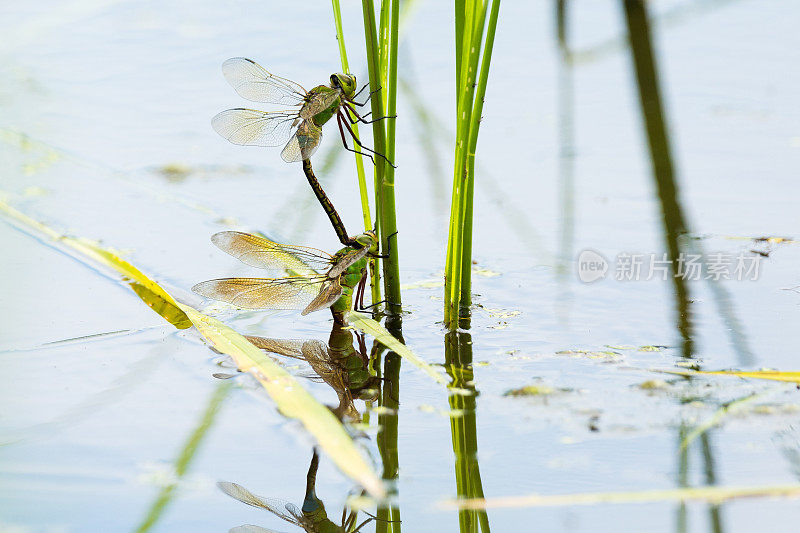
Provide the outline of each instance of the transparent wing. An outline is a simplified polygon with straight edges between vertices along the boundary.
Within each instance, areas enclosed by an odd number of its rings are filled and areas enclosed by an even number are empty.
[[[321,289],[325,288],[325,278],[321,276],[314,278],[299,277],[283,278],[228,278],[205,281],[198,284],[191,288],[195,293],[208,298],[229,303],[238,307],[248,309],[269,309],[276,310],[305,309],[318,298]]]
[[[225,231],[214,234],[210,240],[220,249],[248,265],[259,268],[289,271],[297,275],[318,275],[320,271],[326,271],[330,269],[333,259],[331,255],[324,251],[308,247],[279,244],[262,237],[248,233],[233,231]]]
[[[245,504],[264,509],[269,511],[285,520],[299,525],[302,515],[287,514],[280,508],[285,506],[287,508],[292,505],[277,499],[260,497],[254,494],[242,486],[231,482],[218,482],[217,485],[225,494]]]
[[[308,303],[301,313],[301,315],[306,315],[312,312],[330,307],[334,303],[339,299],[343,292],[339,278],[335,278],[324,283],[315,298]]]
[[[234,108],[222,112],[213,117],[211,122],[214,130],[221,136],[234,144],[241,145],[273,147],[281,145],[292,136],[294,125],[299,116],[295,113],[273,112],[266,112],[243,108]]]
[[[222,71],[225,78],[240,96],[252,101],[263,102],[285,105],[295,105],[302,104],[305,100],[307,92],[303,87],[292,81],[274,75],[250,59],[239,57],[226,60],[222,66]]]
[[[277,339],[252,336],[246,336],[247,340],[259,348],[269,352],[295,358],[303,358],[303,346],[306,341],[298,340]]]
[[[275,530],[263,528],[263,527],[247,524],[249,525],[244,525],[235,527],[230,529],[228,533],[280,533]]]
[[[328,277],[332,278],[340,276],[346,269],[364,257],[369,251],[369,247],[363,246],[362,248],[356,249],[352,249],[338,259],[332,268],[328,272]]]
[[[313,155],[322,139],[322,130],[316,126],[309,120],[303,120],[295,133],[289,140],[282,151],[281,156],[285,162],[291,163],[308,159]]]
[[[337,373],[339,369],[336,366],[331,360],[330,353],[327,344],[317,340],[310,340],[303,343],[302,348],[302,356],[311,366],[318,376],[322,377],[327,383],[330,379],[330,376]]]

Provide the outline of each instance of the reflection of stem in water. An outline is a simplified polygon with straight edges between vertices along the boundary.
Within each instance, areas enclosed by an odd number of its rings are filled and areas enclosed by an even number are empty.
[[[672,27],[717,8],[733,3],[735,0],[696,0],[684,2],[658,15],[650,18],[651,25],[662,27]],[[623,36],[616,36],[597,44],[593,45],[582,50],[574,50],[570,57],[570,61],[574,64],[587,64],[601,59],[611,54],[622,50],[628,46],[628,40]],[[557,0],[562,3],[567,0]]]
[[[566,0],[556,0],[556,10],[557,38],[559,43],[560,57],[558,68],[558,114],[559,146],[558,175],[560,184],[561,224],[560,236],[561,240],[556,271],[559,285],[559,296],[556,302],[556,309],[559,320],[568,321],[572,298],[569,274],[572,261],[574,234],[574,94],[572,66],[569,61],[569,53],[567,37]]]
[[[383,384],[380,397],[380,406],[384,408],[378,418],[378,432],[376,440],[383,466],[383,472],[382,479],[387,480],[396,480],[399,472],[398,439],[399,378],[401,359],[395,352],[387,352],[384,358],[382,372]],[[380,506],[377,510],[376,533],[397,533],[401,532],[400,511],[396,504],[390,507]],[[387,329],[402,342],[402,334],[397,325],[390,324],[391,316],[387,320]],[[378,360],[384,347],[376,342],[371,359]]]
[[[672,278],[677,310],[677,328],[683,340],[682,353],[683,357],[691,357],[693,353],[692,327],[689,314],[689,297],[688,288],[683,277],[678,275],[678,259],[683,248],[679,238],[687,233],[687,226],[679,199],[668,135],[665,123],[654,54],[652,49],[647,10],[644,0],[621,0],[624,8],[639,97],[658,196],[661,206],[665,238],[672,267]]]
[[[455,469],[458,498],[484,498],[477,454],[476,403],[477,392],[473,382],[472,357],[472,344],[471,335],[453,330],[445,335],[445,366],[455,388],[449,399],[451,414],[450,418],[453,449],[455,456]],[[488,516],[485,510],[473,510],[461,509],[459,513],[460,532],[464,533],[481,531],[490,532]],[[464,395],[464,390],[472,391]]]
[[[704,433],[701,437],[702,451],[704,461],[705,479],[707,486],[716,485],[715,462],[713,456],[713,451],[710,442],[710,438],[708,433]],[[720,506],[716,504],[710,504],[708,509],[711,529],[714,533],[722,533],[722,523],[721,519]]]
[[[622,0],[624,5],[643,116],[645,124],[659,199],[661,203],[666,240],[675,275],[676,258],[681,251],[697,255],[703,253],[698,243],[687,241],[684,235],[689,232],[679,200],[669,143],[660,96],[655,60],[652,49],[645,4],[640,0]],[[753,365],[754,357],[741,330],[741,325],[733,312],[729,294],[719,282],[709,279],[708,284],[722,319],[731,337],[731,346],[737,354],[741,365]],[[673,282],[676,300],[678,330],[683,338],[682,355],[689,358],[693,352],[692,326],[690,321],[688,289],[683,278],[673,275]]]
[[[686,488],[688,485],[688,473],[689,467],[688,450],[683,443],[689,431],[689,429],[683,422],[679,428],[678,439],[679,463],[677,485],[681,488]],[[676,524],[676,529],[677,533],[686,533],[687,529],[687,512],[686,503],[682,501],[678,505],[677,509]]]
[[[185,474],[203,439],[212,426],[219,411],[232,385],[227,382],[222,382],[213,393],[199,423],[187,440],[179,456],[175,461],[174,470],[176,480],[163,488],[152,505],[143,521],[135,530],[140,533],[150,530],[162,515],[167,506],[174,498],[178,482]]]

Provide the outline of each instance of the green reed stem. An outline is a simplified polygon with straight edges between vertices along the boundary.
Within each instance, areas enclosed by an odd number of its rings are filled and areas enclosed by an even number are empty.
[[[373,117],[380,117],[395,114],[396,108],[397,76],[397,49],[399,18],[399,0],[384,0],[381,15],[387,29],[382,35],[379,43],[374,6],[372,0],[362,0],[367,59],[371,91],[376,91],[371,100],[371,109]],[[399,315],[401,307],[398,246],[394,186],[395,176],[393,168],[380,157],[375,157],[375,188],[378,226],[381,245],[381,254],[388,256],[382,261],[384,277],[384,293],[387,300],[387,310],[390,314]],[[395,153],[395,133],[394,118],[373,122],[374,150],[393,161]],[[381,62],[381,51],[385,46],[387,51],[385,60]],[[386,97],[382,96],[383,92],[382,78],[386,80]]]
[[[469,320],[471,297],[472,228],[474,184],[474,163],[477,140],[499,9],[499,0],[493,0],[485,44],[483,39],[488,3],[481,0],[475,0],[465,3],[456,1],[456,36],[462,39],[456,43],[457,101],[457,111],[454,174],[445,279],[445,323],[450,327],[457,327],[458,318]],[[480,75],[478,76],[479,59],[480,63]]]
[[[363,159],[363,156],[359,153],[354,153],[355,158],[364,227],[365,231],[373,229],[373,225],[369,203],[369,196],[367,188]],[[332,5],[341,63],[343,72],[349,74],[350,72],[342,26],[341,14],[339,0],[332,0]],[[369,258],[370,265],[369,272],[373,274],[370,276],[371,300],[373,303],[381,301],[380,280],[380,273],[377,267],[378,260],[375,258]],[[358,124],[353,124],[352,127],[356,136],[360,139]]]
[[[467,153],[467,179],[466,195],[467,201],[464,217],[463,238],[463,258],[461,268],[461,276],[462,280],[459,307],[459,317],[468,317],[471,304],[471,275],[472,253],[472,230],[475,158],[478,136],[490,66],[497,21],[499,13],[500,0],[493,0],[489,19],[475,98],[470,127],[469,146]],[[485,16],[485,5],[482,15]]]

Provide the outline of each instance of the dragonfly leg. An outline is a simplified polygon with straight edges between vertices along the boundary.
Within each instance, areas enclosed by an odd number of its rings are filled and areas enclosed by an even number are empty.
[[[369,85],[369,83],[365,83],[359,91],[354,94],[352,98],[353,100],[359,96]],[[368,98],[370,97],[372,93],[369,93]]]
[[[388,164],[394,168],[398,168],[391,162],[384,155],[364,146],[357,137],[348,123],[341,117],[342,114],[340,110],[337,115],[337,120],[339,123],[343,141],[344,141],[344,134],[342,130],[342,124],[346,128],[352,137],[355,144],[361,149],[383,158]],[[362,153],[362,155],[367,155],[360,152],[348,148],[345,141],[345,148],[355,153]],[[372,160],[374,164],[374,158],[369,156]]]
[[[347,115],[349,120],[351,124],[355,124],[356,122],[360,122],[366,124],[371,124],[380,120],[388,118],[396,118],[397,115],[384,116],[370,120],[365,120],[365,117],[369,116],[372,112],[367,113],[363,116],[359,115],[355,109],[345,103],[344,107],[357,118],[355,120],[348,115]]]
[[[381,86],[376,89],[370,92],[366,99],[363,103],[356,102],[354,99],[365,89],[368,85],[369,84],[365,84],[365,86],[350,100],[353,104],[358,106],[361,107],[365,106],[370,100],[373,94],[377,93],[381,90]]]
[[[366,154],[357,150],[350,148],[347,143],[342,124],[344,123],[344,121],[339,114],[337,117],[337,122],[339,129],[342,141],[345,149],[354,153],[363,155],[369,158],[375,165],[375,161],[371,154]],[[352,132],[348,126],[348,130]]]
[[[364,305],[364,297],[366,281],[367,277],[365,273],[360,280],[357,286],[355,300],[355,304],[358,310],[366,309]]]
[[[386,254],[370,254],[369,253],[370,257],[376,258],[385,259],[389,258],[389,254],[391,253],[391,238],[394,237],[396,238],[398,231],[396,231],[388,236],[387,241],[387,245],[388,249]]]
[[[366,524],[373,520],[373,518],[368,518],[354,529],[353,528],[352,533],[356,533],[362,529]]]

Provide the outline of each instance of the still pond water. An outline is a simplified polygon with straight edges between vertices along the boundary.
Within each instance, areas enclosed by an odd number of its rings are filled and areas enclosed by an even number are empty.
[[[653,174],[623,9],[613,1],[569,3],[567,54],[557,45],[554,2],[503,2],[479,144],[476,189],[474,320],[461,357],[473,357],[475,398],[466,404],[408,364],[401,364],[397,414],[355,405],[368,416],[361,441],[380,473],[385,466],[376,443],[377,422],[396,425],[396,504],[405,532],[469,530],[468,519],[437,504],[458,495],[456,470],[467,464],[486,497],[664,489],[680,487],[788,485],[800,481],[800,396],[794,385],[725,377],[686,380],[652,370],[797,368],[800,310],[800,181],[800,69],[799,7],[778,1],[650,1],[652,37],[677,196],[664,195],[664,173]],[[334,251],[339,245],[296,165],[284,164],[276,150],[233,146],[213,133],[208,119],[220,110],[243,104],[219,74],[222,60],[243,54],[308,87],[324,81],[340,62],[328,3],[79,1],[4,4],[0,13],[0,190],[18,209],[70,234],[103,240],[187,301],[202,305],[187,289],[200,280],[251,272],[209,243],[211,233],[231,228],[258,229],[278,240]],[[122,286],[45,242],[0,222],[4,260],[0,261],[2,413],[0,420],[0,532],[223,531],[246,522],[287,531],[294,526],[223,495],[214,483],[234,481],[257,493],[301,504],[313,444],[298,425],[282,418],[262,391],[246,380],[214,380],[220,358],[189,332],[177,332]],[[400,52],[397,195],[406,343],[430,364],[445,363],[441,278],[447,229],[454,111],[451,4],[418,0],[409,11]],[[488,510],[484,519],[494,531],[791,531],[800,519],[800,506],[793,500],[755,499],[720,504],[663,502]],[[650,266],[667,251],[677,217],[685,230],[680,249],[728,256],[758,266],[757,280],[688,281],[680,287],[649,273]],[[327,314],[224,312],[218,316],[242,333],[266,337],[328,340],[331,322]],[[361,221],[352,161],[342,153],[331,126],[317,157],[320,178],[353,233]],[[322,456],[316,492],[335,519],[354,486]],[[364,65],[359,2],[342,5],[351,65]],[[759,393],[681,451],[681,441],[725,404]],[[607,262],[606,278],[583,284],[577,274],[578,255],[589,249]],[[306,383],[316,396],[331,405],[337,397],[325,383]],[[162,510],[155,510],[161,490],[174,484],[182,473]],[[638,281],[616,279],[636,275],[624,260],[643,261]],[[538,395],[506,395],[525,386]],[[454,452],[457,432],[468,444]]]

